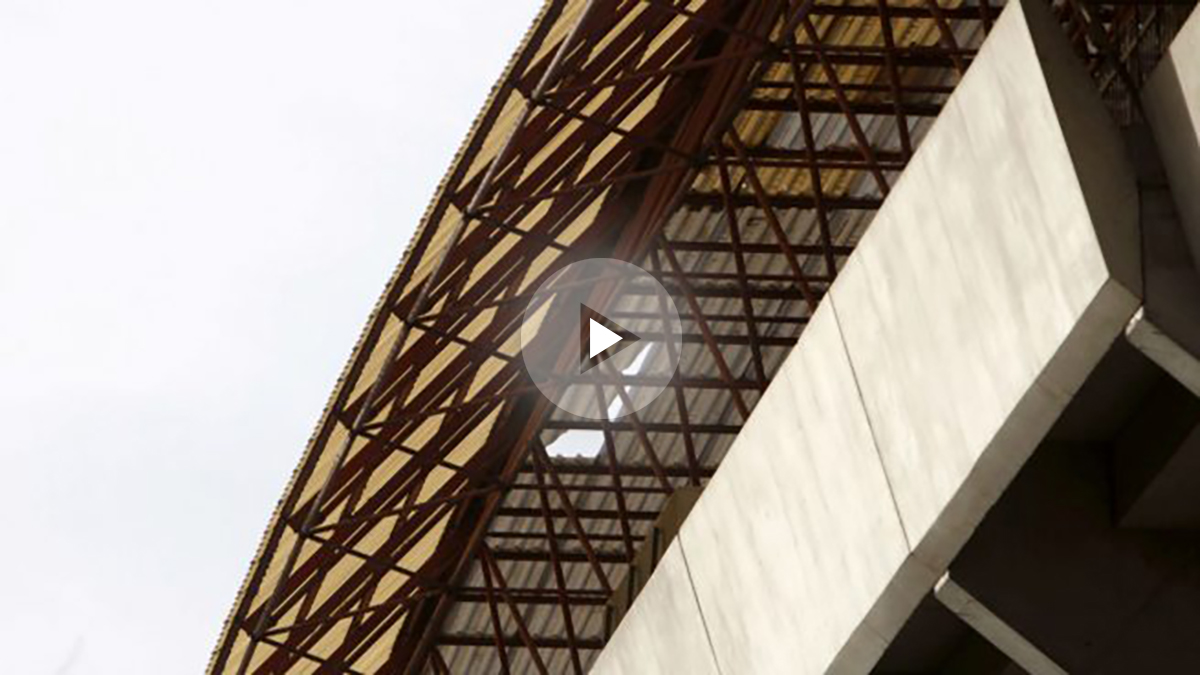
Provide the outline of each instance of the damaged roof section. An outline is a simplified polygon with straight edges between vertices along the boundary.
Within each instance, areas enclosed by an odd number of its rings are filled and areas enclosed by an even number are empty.
[[[211,673],[584,672],[611,633],[613,592],[627,577],[676,491],[702,489],[985,39],[1000,5],[916,0],[759,2],[708,0],[550,0],[540,13],[469,134],[377,308],[273,517],[210,665]],[[519,335],[526,308],[539,285],[571,261],[606,256],[633,262],[657,277],[676,299],[684,329],[680,368],[667,391],[639,413],[611,421],[574,419],[543,400],[521,365]],[[1058,12],[1100,82],[1117,93],[1136,79],[1106,45],[1124,44],[1140,16],[1117,7],[1062,5]],[[612,318],[636,332],[660,311],[653,293],[632,297]],[[545,341],[569,351],[574,335]],[[636,371],[617,375],[634,384]]]

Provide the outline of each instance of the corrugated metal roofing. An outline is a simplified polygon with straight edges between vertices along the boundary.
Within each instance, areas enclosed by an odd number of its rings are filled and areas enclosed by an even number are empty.
[[[848,254],[978,47],[999,7],[917,0],[773,3],[708,0],[550,0],[541,11],[471,130],[374,313],[268,528],[209,669],[215,673],[392,672],[534,672],[585,669],[607,636],[604,601],[673,488],[706,481]],[[656,274],[676,296],[686,333],[677,384],[637,416],[610,423],[582,422],[542,402],[519,365],[519,325],[529,292],[566,262],[598,254],[629,259]],[[596,457],[546,457],[540,450],[568,432],[604,446]],[[620,310],[635,333],[658,309],[654,295],[630,298]]]

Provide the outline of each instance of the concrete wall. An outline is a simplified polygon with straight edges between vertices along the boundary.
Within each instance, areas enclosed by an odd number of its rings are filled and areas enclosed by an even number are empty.
[[[1167,54],[1157,67],[1143,93],[1143,103],[1163,160],[1194,260],[1200,262],[1200,12],[1195,11],[1174,40]]]
[[[736,441],[664,560],[592,669],[594,673],[774,673],[867,672],[1026,459],[1136,309],[1140,279],[1135,188],[1119,137],[1041,0],[1010,2],[975,62]]]

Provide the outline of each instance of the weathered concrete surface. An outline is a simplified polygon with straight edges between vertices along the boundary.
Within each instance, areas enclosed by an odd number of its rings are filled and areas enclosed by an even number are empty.
[[[933,569],[943,569],[1022,465],[1137,308],[1140,282],[1136,187],[1116,129],[1043,3],[1032,1],[1011,4],[830,292],[884,463],[914,554]]]
[[[720,666],[724,673],[818,672],[833,661],[852,633],[858,633],[853,661],[870,665],[881,655],[887,640],[861,624],[905,562],[909,549],[879,460],[831,306],[820,306],[793,351],[743,429],[680,533]]]
[[[719,675],[689,576],[688,569],[677,539],[665,552],[653,574],[589,672],[598,675],[675,675],[682,673],[701,675]]]
[[[1157,140],[1194,260],[1200,262],[1200,12],[1193,12],[1144,88],[1142,98],[1149,122]]]
[[[749,420],[675,541],[692,574],[660,568],[600,657],[598,672],[703,672],[702,644],[723,673],[867,673],[1141,304],[1136,186],[1116,130],[1042,0],[1010,2],[962,83],[880,211],[873,225]],[[693,669],[676,659],[700,659]],[[694,606],[682,598],[694,587]]]

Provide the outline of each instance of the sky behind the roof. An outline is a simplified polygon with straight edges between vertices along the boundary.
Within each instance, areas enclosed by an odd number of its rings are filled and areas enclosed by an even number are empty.
[[[352,1],[0,0],[0,477],[0,648],[3,672],[24,675],[170,675],[202,672],[266,522],[378,295],[485,96],[537,11],[536,0]]]

